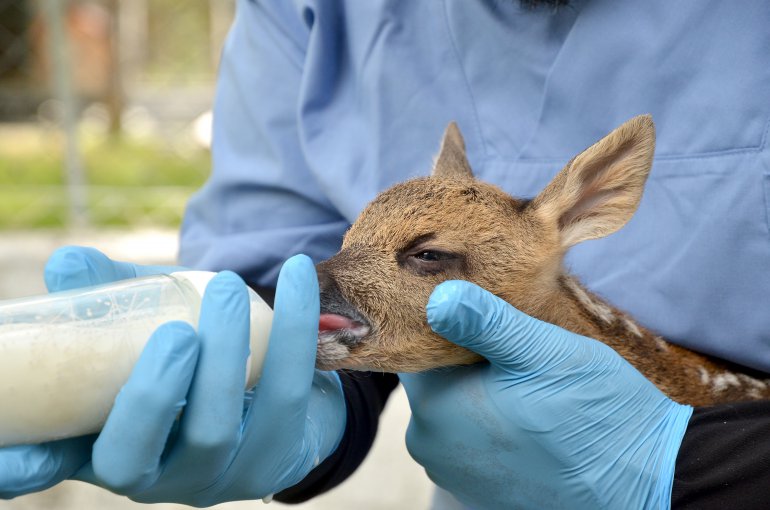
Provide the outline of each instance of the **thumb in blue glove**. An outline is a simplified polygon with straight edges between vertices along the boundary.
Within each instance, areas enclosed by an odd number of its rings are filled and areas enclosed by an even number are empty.
[[[432,480],[466,504],[478,508],[558,508],[581,509],[610,508],[668,508],[676,456],[693,409],[673,402],[612,349],[599,342],[529,317],[476,285],[452,280],[437,286],[428,303],[428,320],[434,332],[489,359],[489,363],[416,374],[401,374],[413,414],[407,433],[407,445],[411,455],[424,467]]]

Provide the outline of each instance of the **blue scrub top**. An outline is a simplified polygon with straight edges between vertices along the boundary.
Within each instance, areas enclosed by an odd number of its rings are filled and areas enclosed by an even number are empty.
[[[534,197],[570,158],[632,116],[651,112],[658,128],[656,158],[639,211],[623,230],[606,238],[577,245],[565,263],[592,289],[673,342],[770,372],[770,162],[770,2],[762,0],[735,2],[696,0],[584,0],[557,11],[524,9],[514,0],[433,0],[396,2],[385,0],[242,0],[224,52],[214,113],[213,170],[210,180],[190,202],[182,230],[180,261],[189,266],[215,270],[229,268],[262,285],[274,285],[281,262],[300,251],[319,261],[336,253],[346,228],[377,193],[399,181],[428,173],[446,123],[456,119],[463,131],[476,175],[518,196]]]

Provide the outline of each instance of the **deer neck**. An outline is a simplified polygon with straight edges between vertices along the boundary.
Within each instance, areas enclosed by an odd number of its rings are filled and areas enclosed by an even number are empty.
[[[643,339],[657,342],[661,341],[657,336],[646,330],[635,322],[627,315],[583,287],[576,277],[565,273],[559,276],[558,284],[549,300],[549,305],[545,311],[543,319],[575,333],[613,344],[618,341],[629,340],[639,341]]]
[[[629,316],[604,301],[584,288],[575,277],[562,273],[551,297],[552,303],[540,318],[575,333],[601,341],[611,347],[633,365],[672,399],[692,405],[712,405],[716,403],[770,398],[770,383],[765,374],[759,374],[743,369],[737,372],[735,367],[727,366],[722,362],[665,342],[661,337],[635,323]]]

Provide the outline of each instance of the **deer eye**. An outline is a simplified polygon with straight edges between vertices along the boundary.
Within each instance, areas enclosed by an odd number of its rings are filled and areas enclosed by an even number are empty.
[[[443,253],[437,251],[425,250],[414,255],[414,257],[422,261],[433,262],[442,260],[446,260],[449,258],[448,254]]]
[[[401,263],[412,270],[421,275],[432,275],[446,272],[460,267],[463,259],[460,255],[454,253],[437,250],[418,249],[409,253],[405,253],[401,259]]]

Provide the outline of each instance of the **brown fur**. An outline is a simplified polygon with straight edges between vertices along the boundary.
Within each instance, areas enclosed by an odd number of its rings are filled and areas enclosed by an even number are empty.
[[[649,115],[633,118],[569,162],[534,201],[514,199],[495,186],[473,179],[460,132],[454,123],[448,127],[431,176],[401,183],[382,193],[364,210],[345,236],[341,252],[318,266],[323,312],[346,316],[370,328],[362,338],[319,337],[318,366],[324,369],[346,368],[395,372],[410,372],[480,361],[480,357],[439,337],[428,327],[425,308],[432,290],[443,280],[460,279],[474,282],[526,313],[611,346],[674,400],[695,405],[769,397],[770,389],[765,381],[732,371],[727,365],[667,343],[588,291],[562,268],[563,253],[577,242],[605,236],[621,228],[636,211],[651,164],[654,150],[654,126]]]

